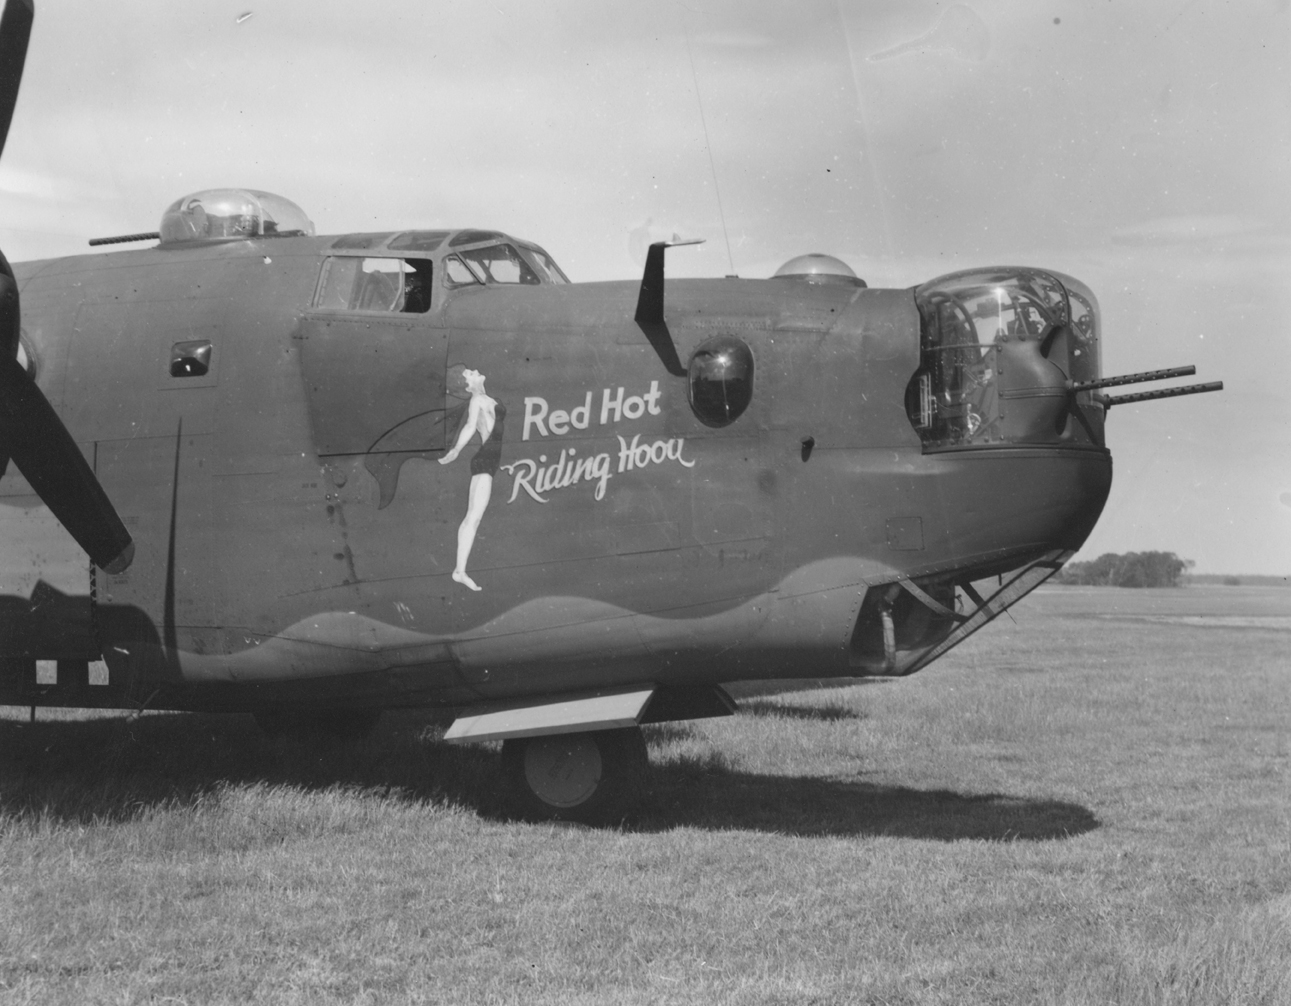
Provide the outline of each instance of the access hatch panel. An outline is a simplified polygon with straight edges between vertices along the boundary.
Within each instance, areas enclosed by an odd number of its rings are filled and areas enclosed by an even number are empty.
[[[444,450],[445,446],[444,414],[447,331],[409,318],[356,318],[307,316],[300,324],[301,360],[315,444],[319,456]]]

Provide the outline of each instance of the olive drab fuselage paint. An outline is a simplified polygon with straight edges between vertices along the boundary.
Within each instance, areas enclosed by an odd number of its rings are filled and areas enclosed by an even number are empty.
[[[1001,289],[993,303],[954,283],[888,291],[806,278],[667,280],[663,330],[683,367],[670,369],[634,317],[641,283],[480,282],[469,274],[473,248],[530,246],[494,232],[447,232],[420,245],[406,233],[192,243],[18,265],[25,339],[39,384],[86,456],[137,545],[134,564],[122,574],[93,573],[12,464],[0,482],[9,561],[28,563],[26,589],[5,596],[4,657],[15,667],[37,660],[105,660],[109,682],[65,699],[15,673],[0,676],[0,701],[207,709],[465,704],[642,684],[693,685],[752,678],[910,673],[976,627],[956,590],[991,575],[1023,594],[1081,546],[1109,493],[1112,460],[1102,441],[1103,407],[1068,383],[1099,378],[1095,304],[1081,285],[1031,270],[998,270],[971,289]],[[51,557],[80,570],[80,587],[29,593]]]

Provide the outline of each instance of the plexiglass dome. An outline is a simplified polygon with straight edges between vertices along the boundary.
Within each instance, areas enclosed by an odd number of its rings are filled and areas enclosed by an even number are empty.
[[[261,237],[314,235],[314,226],[300,207],[283,197],[263,191],[244,189],[213,189],[190,194],[171,204],[163,214],[160,227],[160,243],[164,245],[204,241],[244,240]]]
[[[820,253],[810,253],[795,257],[784,264],[775,273],[773,278],[783,278],[803,280],[813,283],[839,283],[863,287],[867,286],[846,263],[835,257]]]

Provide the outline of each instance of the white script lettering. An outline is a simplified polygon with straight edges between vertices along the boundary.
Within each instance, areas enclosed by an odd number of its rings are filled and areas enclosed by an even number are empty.
[[[548,400],[539,396],[529,396],[524,399],[525,413],[521,439],[528,442],[534,434],[544,437],[567,435],[571,429],[586,430],[591,424],[594,393],[589,391],[585,396],[582,404],[572,409],[551,409]],[[625,419],[636,419],[646,415],[658,416],[663,412],[659,402],[662,393],[657,380],[651,380],[649,391],[639,395],[627,395],[625,386],[603,389],[599,417],[600,424],[618,423]]]
[[[676,438],[665,441],[660,439],[652,443],[640,444],[640,434],[636,434],[629,445],[624,436],[617,436],[620,446],[618,472],[630,471],[636,468],[643,468],[650,464],[658,464],[666,460],[674,460],[688,468],[695,466],[695,460],[686,460],[681,456],[684,445],[684,438]]]
[[[548,403],[542,397],[526,397],[524,401],[525,411],[522,440],[529,440],[531,425],[536,425],[543,436],[548,436],[548,431],[543,421],[548,411]]]
[[[595,482],[594,499],[601,501],[605,495],[607,482],[613,475],[611,454],[603,453],[574,461],[575,449],[562,450],[556,464],[546,465],[547,455],[540,455],[538,461],[523,459],[500,467],[513,476],[513,487],[508,503],[514,502],[522,488],[536,502],[545,503],[550,500],[542,494],[569,487],[580,482]]]

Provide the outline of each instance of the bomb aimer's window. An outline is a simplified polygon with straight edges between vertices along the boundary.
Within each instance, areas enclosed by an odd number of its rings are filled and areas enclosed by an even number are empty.
[[[325,260],[314,306],[323,309],[374,312],[426,313],[431,305],[433,263],[429,260],[417,259],[338,257]]]

